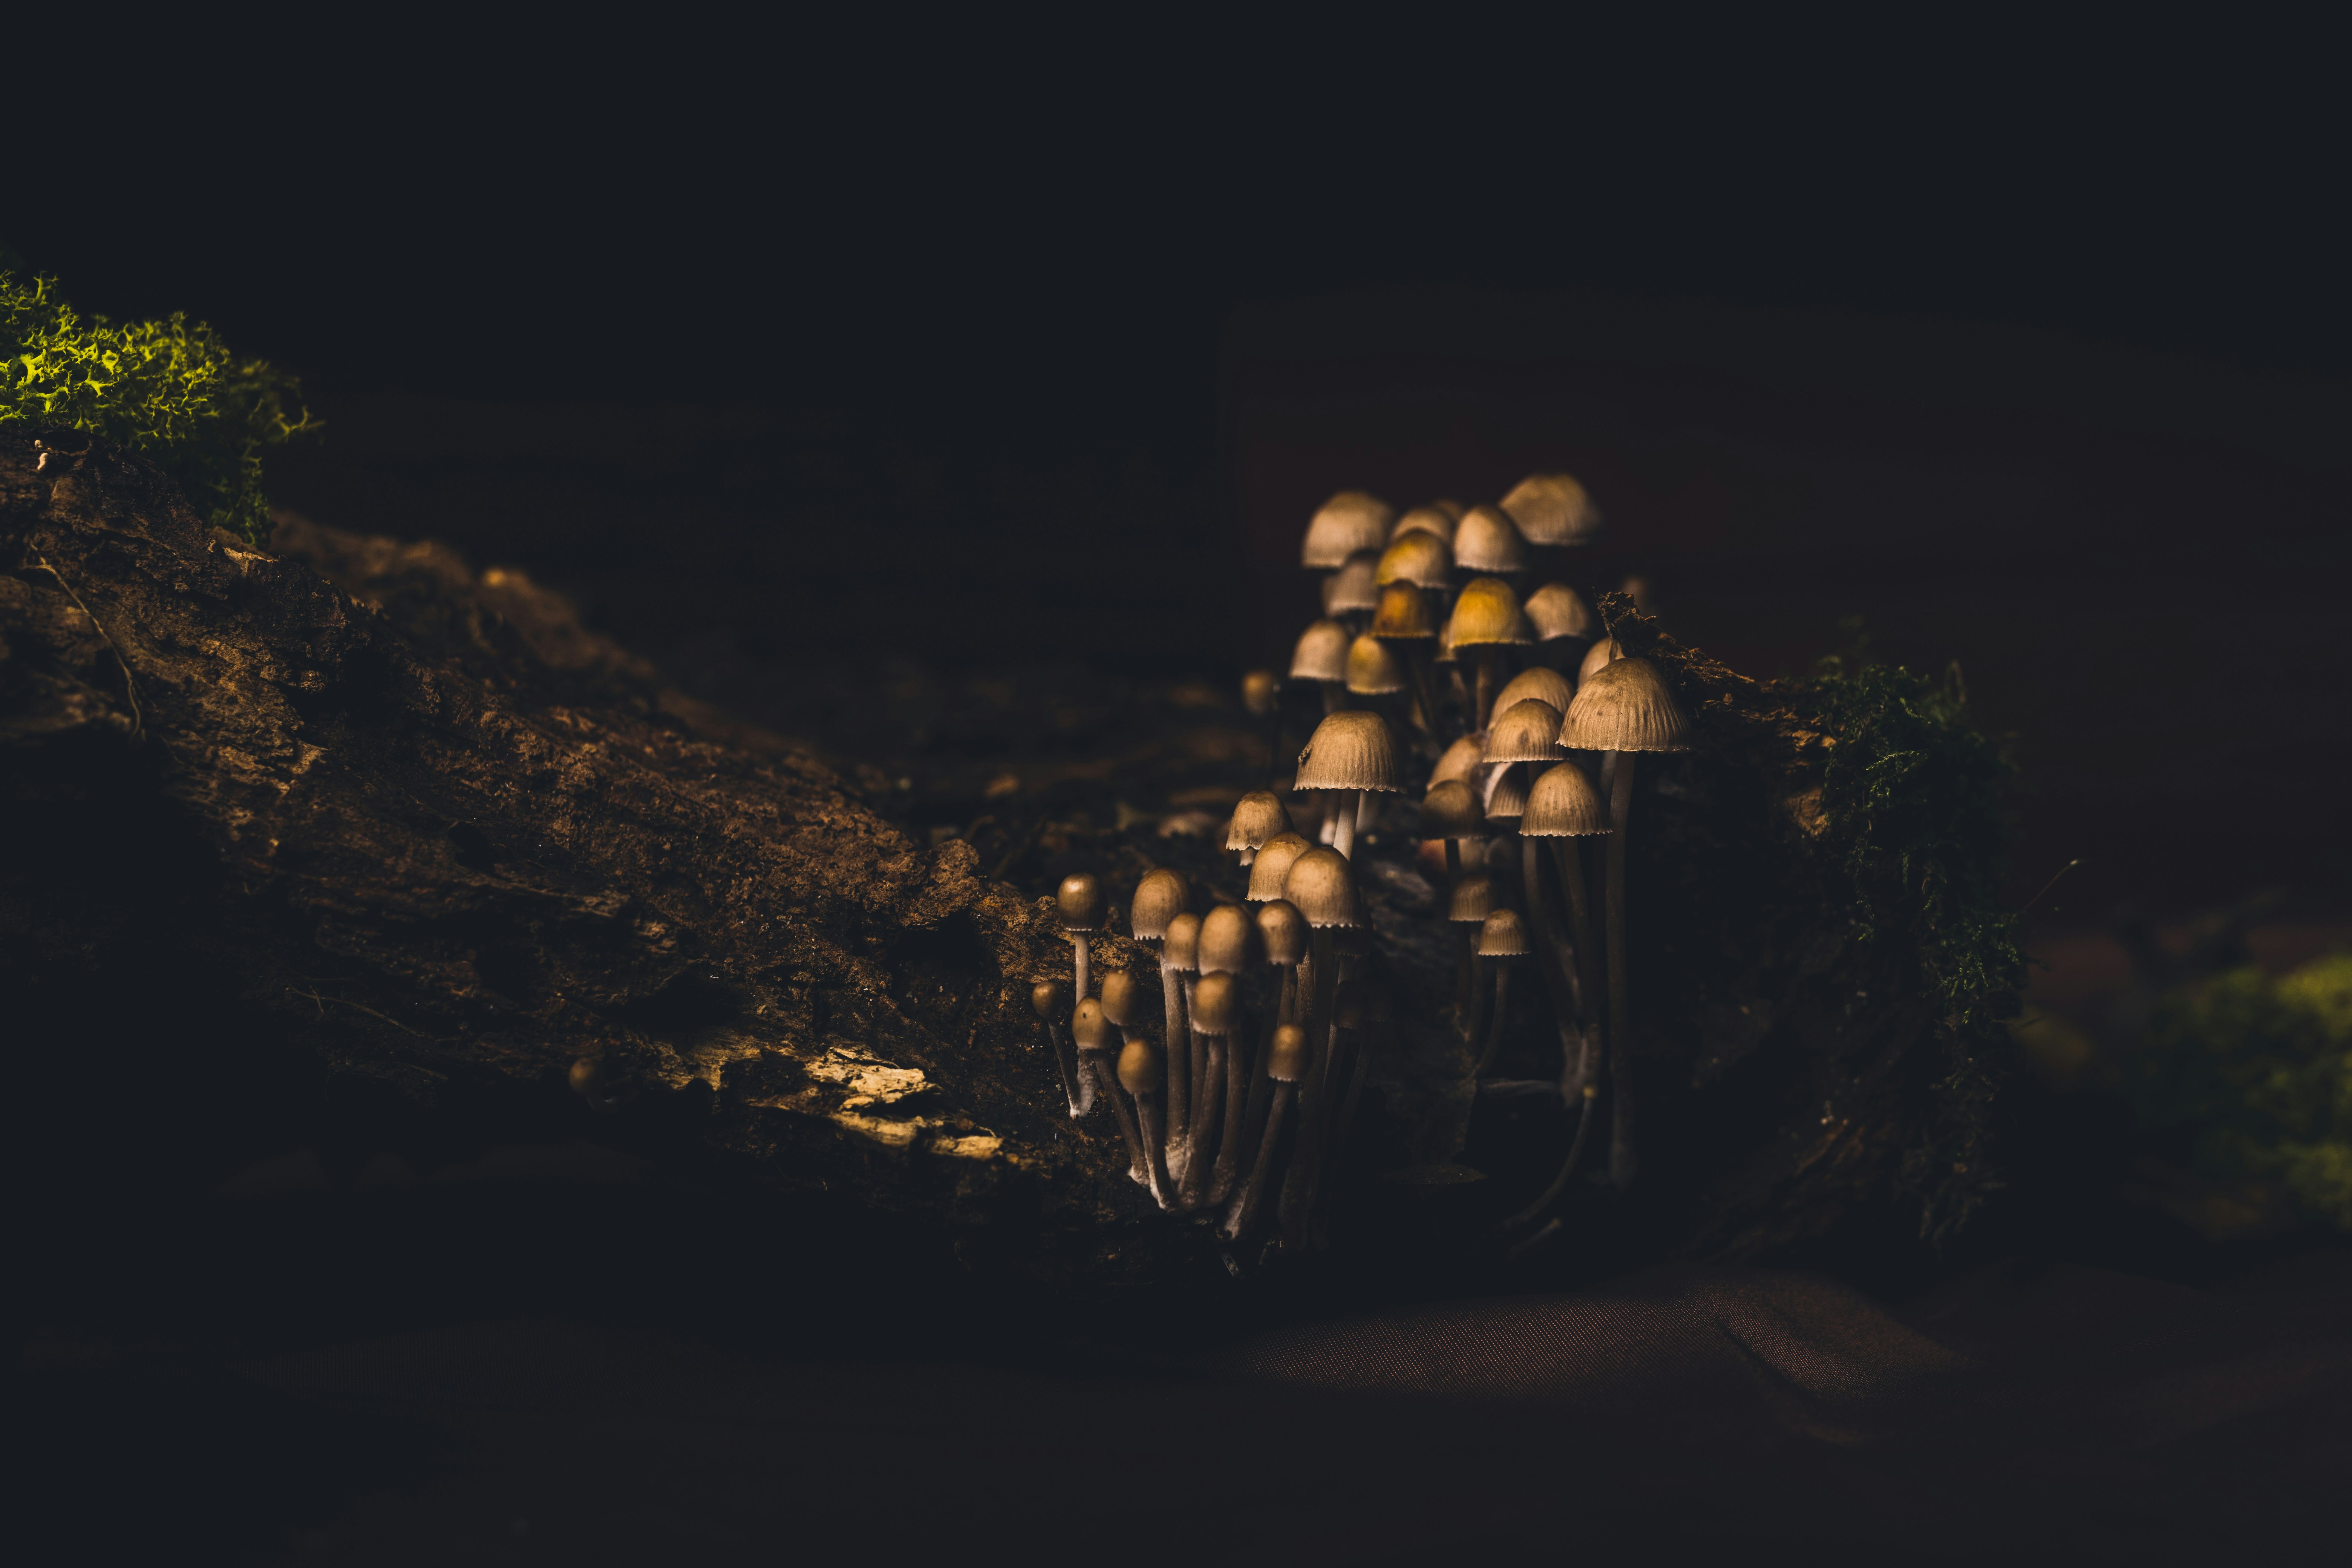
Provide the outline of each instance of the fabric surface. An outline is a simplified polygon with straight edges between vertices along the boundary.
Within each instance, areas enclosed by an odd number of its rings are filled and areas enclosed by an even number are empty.
[[[2326,1258],[2228,1291],[2203,1291],[2084,1268],[1974,1276],[1896,1313],[1831,1280],[1801,1273],[1665,1268],[1575,1293],[1423,1306],[1265,1331],[1219,1351],[1177,1379],[1110,1375],[1084,1351],[1049,1366],[835,1360],[819,1344],[750,1358],[696,1342],[540,1320],[460,1323],[252,1361],[211,1381],[169,1386],[151,1369],[104,1395],[68,1382],[92,1430],[58,1439],[102,1469],[117,1508],[186,1507],[187,1558],[366,1563],[920,1562],[1285,1563],[1847,1560],[2141,1562],[2341,1561],[2343,1482],[2352,1464],[2352,1269]],[[68,1537],[99,1561],[121,1516]],[[142,1449],[131,1428],[188,1434]]]

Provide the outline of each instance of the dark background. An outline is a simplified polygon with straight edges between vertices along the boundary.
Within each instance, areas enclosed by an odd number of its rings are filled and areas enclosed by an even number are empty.
[[[2125,976],[2118,914],[2142,910],[2178,947],[2192,918],[2274,891],[2250,939],[2273,965],[2339,943],[2352,925],[2340,596],[2352,503],[2352,258],[2340,216],[2346,112],[2319,37],[2183,25],[1661,23],[1656,29],[1328,31],[1189,18],[1147,38],[901,20],[866,36],[801,21],[737,34],[687,14],[538,33],[365,19],[295,58],[282,37],[106,62],[101,110],[24,104],[44,132],[6,190],[0,237],[85,310],[136,317],[184,309],[307,378],[327,433],[272,463],[278,502],[341,528],[443,538],[561,585],[683,685],[837,757],[911,777],[910,826],[969,820],[972,779],[1132,743],[1170,710],[1282,654],[1313,603],[1292,551],[1308,511],[1333,489],[1489,500],[1533,468],[1579,472],[1612,521],[1591,583],[1644,572],[1670,630],[1763,677],[1851,645],[1857,616],[1878,652],[1927,668],[1959,660],[1981,723],[2015,737],[2020,905],[2071,858],[2084,860],[2032,912],[2037,1000],[2091,1018]],[[791,1298],[868,1359],[893,1360],[896,1333],[980,1355],[919,1310],[723,1278],[728,1224],[512,1194],[512,1215],[360,1214],[372,1196],[297,1192],[290,1209],[166,1216],[128,1233],[119,1275],[164,1308],[107,1306],[60,1330],[104,1369],[50,1387],[79,1452],[164,1475],[222,1539],[333,1516],[343,1498],[438,1473],[430,1436],[299,1436],[303,1420],[205,1360],[151,1363],[121,1347],[161,1335],[281,1347],[384,1327],[637,1302],[667,1331],[719,1297],[740,1326]],[[2172,1236],[2121,1258],[2097,1203],[2055,1250],[2200,1279]],[[222,1424],[268,1458],[268,1481],[185,1460]],[[655,1396],[622,1420],[644,1433],[669,1416]],[[117,1429],[161,1433],[122,1461]],[[68,81],[97,55],[46,58]]]

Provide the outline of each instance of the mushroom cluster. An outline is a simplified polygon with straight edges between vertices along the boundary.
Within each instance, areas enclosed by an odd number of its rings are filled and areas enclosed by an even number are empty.
[[[1690,722],[1656,667],[1620,654],[1585,599],[1569,582],[1576,549],[1597,536],[1601,517],[1572,477],[1539,473],[1489,506],[1435,501],[1399,514],[1362,491],[1337,494],[1310,519],[1300,561],[1323,574],[1323,615],[1298,638],[1288,677],[1318,687],[1323,712],[1285,793],[1254,791],[1236,803],[1223,845],[1249,878],[1243,900],[1209,892],[1195,913],[1195,889],[1174,869],[1154,869],[1135,890],[1131,934],[1160,956],[1163,1028],[1150,1039],[1138,976],[1106,975],[1100,1003],[1088,996],[1088,936],[1104,922],[1102,890],[1086,875],[1064,882],[1059,908],[1075,948],[1076,1063],[1063,1067],[1074,1117],[1108,1099],[1129,1140],[1132,1176],[1171,1212],[1209,1214],[1231,1242],[1265,1233],[1284,1249],[1319,1239],[1366,1070],[1367,1022],[1381,1006],[1375,944],[1357,896],[1358,844],[1385,820],[1444,868],[1437,914],[1460,934],[1454,1015],[1466,1071],[1483,1092],[1556,1091],[1578,1117],[1559,1175],[1508,1223],[1532,1225],[1558,1201],[1578,1167],[1601,1100],[1608,1102],[1608,1182],[1630,1184],[1637,1166],[1624,853],[1638,757],[1690,747]],[[1559,1069],[1551,1082],[1489,1080],[1514,1020],[1547,1015],[1558,1037]],[[1280,683],[1258,670],[1244,685],[1252,712],[1273,713]],[[1058,985],[1040,987],[1038,1006],[1054,1028],[1070,1002]],[[1522,966],[1534,969],[1539,994],[1514,1012],[1511,979]]]

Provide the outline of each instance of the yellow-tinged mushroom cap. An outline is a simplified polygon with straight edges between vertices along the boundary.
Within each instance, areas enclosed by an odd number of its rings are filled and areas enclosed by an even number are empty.
[[[1431,531],[1418,530],[1398,533],[1380,557],[1375,573],[1375,582],[1382,588],[1400,583],[1424,589],[1448,587],[1454,562],[1444,538]]]
[[[1202,1034],[1224,1034],[1232,1030],[1238,1010],[1238,983],[1231,973],[1219,971],[1205,973],[1193,988],[1191,1002],[1191,1024],[1194,1032]]]
[[[1190,901],[1190,887],[1183,874],[1167,867],[1150,870],[1140,880],[1130,907],[1130,931],[1138,941],[1158,941],[1165,936],[1170,921],[1185,910]]]
[[[1159,1093],[1163,1077],[1161,1054],[1145,1037],[1139,1036],[1129,1039],[1118,1059],[1118,1071],[1120,1083],[1131,1095],[1139,1096]]]
[[[1527,644],[1534,640],[1515,593],[1500,577],[1482,576],[1466,584],[1456,601],[1449,624],[1452,644],[1457,651],[1476,647]]]
[[[1268,1056],[1268,1075],[1276,1083],[1295,1084],[1304,1077],[1309,1067],[1310,1058],[1307,1031],[1297,1025],[1283,1025],[1276,1029]]]
[[[1257,915],[1257,921],[1267,961],[1274,965],[1295,965],[1303,960],[1307,952],[1307,925],[1298,910],[1286,900],[1276,899],[1260,905]]]
[[[1353,871],[1348,860],[1332,848],[1319,847],[1309,850],[1295,861],[1285,879],[1284,897],[1297,909],[1311,929],[1352,928],[1359,924]]]

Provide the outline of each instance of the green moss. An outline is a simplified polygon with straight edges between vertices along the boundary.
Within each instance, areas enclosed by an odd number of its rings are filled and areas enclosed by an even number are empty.
[[[2126,1087],[2142,1121],[2155,1128],[2198,1126],[2197,1162],[2200,1173],[2222,1184],[2261,1183],[2281,1188],[2304,1214],[2352,1231],[2352,955],[2335,955],[2275,979],[2252,967],[2239,969],[2161,999],[2145,1048],[2132,1058]]]
[[[2015,1052],[2003,1021],[2018,1014],[2023,973],[2017,913],[2001,902],[2001,860],[2011,837],[2001,795],[2015,768],[2000,745],[1971,725],[1957,666],[1940,681],[1893,666],[1834,658],[1817,667],[1813,689],[1831,749],[1822,781],[1823,837],[1850,899],[1849,917],[1855,937],[1895,971],[1898,985],[1931,1000],[1946,1053],[1935,1089],[1937,1112],[1904,1152],[1901,1181],[1922,1206],[1922,1233],[1936,1238],[1958,1227],[1990,1190],[1990,1109]]]
[[[0,425],[87,431],[150,458],[179,483],[191,504],[208,521],[259,542],[269,526],[262,480],[262,450],[318,426],[303,405],[298,379],[263,361],[237,358],[212,328],[175,313],[166,321],[118,324],[102,316],[83,317],[58,296],[54,279],[0,270]]]

